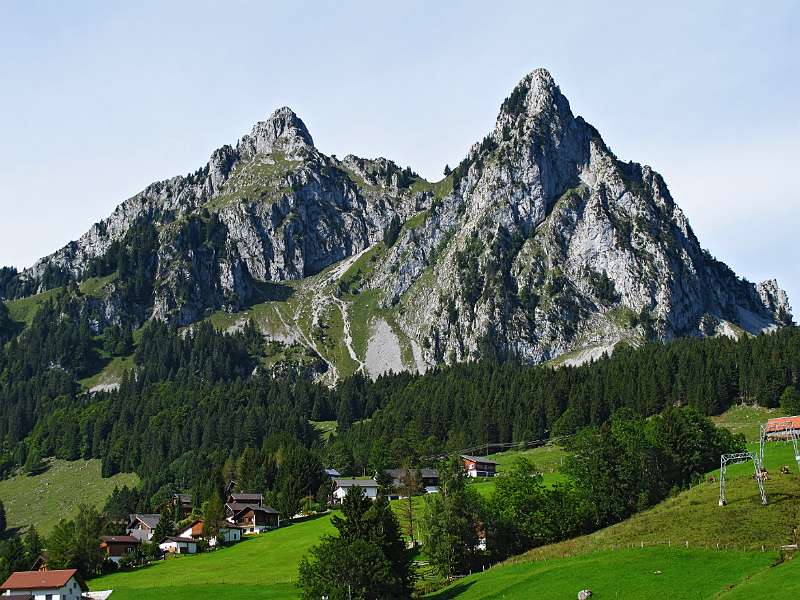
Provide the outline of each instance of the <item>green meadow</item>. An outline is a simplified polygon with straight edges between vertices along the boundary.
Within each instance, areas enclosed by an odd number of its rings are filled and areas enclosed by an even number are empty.
[[[135,474],[121,473],[109,478],[101,478],[101,461],[97,459],[90,460],[67,461],[55,459],[48,462],[49,468],[41,474],[35,475],[18,474],[8,479],[0,481],[0,497],[6,508],[9,527],[25,527],[33,524],[42,533],[47,534],[62,517],[73,518],[78,505],[82,503],[90,504],[101,508],[115,487],[138,485],[139,479]]]
[[[223,598],[227,600],[298,598],[296,584],[298,562],[324,534],[335,533],[330,514],[325,514],[247,539],[225,548],[201,554],[172,557],[148,566],[93,579],[88,583],[92,590],[114,589],[113,600],[144,600],[160,598],[184,599],[197,598]]]

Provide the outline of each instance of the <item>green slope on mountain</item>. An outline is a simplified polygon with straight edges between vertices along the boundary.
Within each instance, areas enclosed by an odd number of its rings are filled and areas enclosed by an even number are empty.
[[[101,461],[97,459],[89,460],[68,461],[56,459],[49,462],[47,471],[37,475],[18,474],[8,479],[0,481],[0,498],[3,502],[7,511],[8,525],[13,528],[34,525],[42,534],[48,534],[61,518],[73,518],[79,504],[87,503],[101,508],[115,487],[124,485],[133,486],[140,480],[135,474],[119,473],[110,478],[101,478]]]

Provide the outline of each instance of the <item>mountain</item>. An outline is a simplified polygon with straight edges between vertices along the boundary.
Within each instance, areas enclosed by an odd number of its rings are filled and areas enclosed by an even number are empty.
[[[443,181],[432,183],[386,159],[326,156],[317,149],[304,123],[289,108],[280,108],[232,146],[223,146],[195,173],[155,183],[122,204],[78,239],[19,273],[9,268],[0,272],[0,295],[11,300],[66,285],[83,299],[83,312],[97,333],[112,325],[135,329],[151,318],[186,326],[206,318],[223,328],[239,327],[252,318],[285,356],[301,354],[320,363],[318,372],[332,382],[355,371],[424,370],[433,365],[469,360],[490,354],[535,363],[556,359],[575,363],[601,354],[623,340],[634,345],[645,339],[697,335],[756,333],[792,323],[788,298],[775,281],[750,284],[703,249],[660,175],[649,167],[619,160],[589,123],[575,115],[548,71],[539,68],[522,79],[503,103],[494,128]]]

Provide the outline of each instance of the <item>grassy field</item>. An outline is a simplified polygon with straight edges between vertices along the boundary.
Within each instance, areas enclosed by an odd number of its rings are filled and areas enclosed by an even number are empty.
[[[114,589],[114,600],[167,598],[178,599],[203,598],[223,598],[227,600],[266,599],[293,599],[299,596],[296,586],[298,561],[318,542],[321,536],[335,531],[331,523],[331,515],[327,514],[256,536],[226,548],[200,555],[175,557],[136,570],[99,577],[88,582],[92,590]]]
[[[718,551],[658,547],[660,548],[629,549],[596,553],[565,559],[545,560],[535,563],[502,565],[463,579],[430,597],[441,599],[475,600],[480,599],[574,599],[580,590],[590,588],[597,599],[631,599],[652,598],[687,599],[716,598],[722,592],[770,570],[775,558],[773,553]],[[762,596],[758,594],[754,596],[735,596],[753,598]]]
[[[764,484],[770,504],[762,507],[755,482],[750,477],[752,466],[742,465],[730,469],[727,490],[728,506],[718,507],[719,487],[717,483],[701,483],[623,522],[584,536],[533,550],[515,560],[534,560],[567,556],[636,545],[671,545],[688,543],[690,548],[727,548],[743,550],[774,550],[782,545],[796,543],[794,529],[800,521],[800,477],[794,464],[791,475],[785,476],[775,474]],[[765,463],[773,473],[775,465],[784,464],[792,455],[789,447],[783,444],[770,447],[765,454]]]
[[[491,454],[486,457],[498,463],[498,473],[509,467],[517,458],[522,457],[526,458],[536,466],[538,470],[544,474],[556,472],[563,464],[563,460],[567,457],[567,452],[560,446],[554,444],[550,444],[524,450],[514,450]]]
[[[520,598],[575,598],[579,589],[591,588],[597,598],[636,598],[649,597],[688,598],[793,598],[800,590],[800,561],[788,561],[775,566],[780,546],[797,543],[796,527],[800,520],[800,477],[791,446],[777,441],[766,446],[764,462],[771,475],[765,486],[769,504],[762,507],[756,485],[752,478],[753,464],[734,465],[728,468],[728,506],[718,507],[719,483],[701,483],[623,522],[588,535],[535,549],[480,574],[465,578],[432,596],[439,599]],[[743,432],[749,440],[757,440],[759,424],[774,414],[760,409],[736,407],[716,419],[718,424]],[[792,474],[782,476],[777,473],[782,465],[788,466]],[[493,458],[502,464],[509,458],[498,454]],[[757,450],[757,442],[750,441],[748,449]]]
[[[101,507],[116,486],[137,484],[139,480],[135,474],[118,474],[110,478],[101,478],[101,462],[96,459],[88,461],[71,461],[55,460],[51,462],[48,470],[36,476],[18,475],[6,480],[0,481],[0,496],[6,508],[9,527],[23,527],[32,524],[42,533],[47,534],[62,517],[72,518],[79,503],[86,503]]]
[[[748,441],[754,441],[758,440],[760,433],[760,425],[769,419],[782,416],[782,413],[777,409],[769,409],[744,405],[738,405],[731,408],[721,415],[711,418],[717,426],[722,426],[736,433],[743,433]]]
[[[719,598],[726,600],[750,600],[754,598],[761,600],[782,600],[786,598],[795,598],[800,596],[800,558],[786,561],[770,569],[762,570],[746,580],[739,583],[732,589],[721,594]]]

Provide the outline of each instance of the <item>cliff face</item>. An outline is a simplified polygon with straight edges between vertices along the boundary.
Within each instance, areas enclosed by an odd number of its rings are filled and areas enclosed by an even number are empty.
[[[268,335],[303,345],[329,362],[332,371],[422,369],[436,363],[466,360],[493,352],[537,363],[564,355],[564,360],[581,360],[610,348],[619,341],[770,329],[791,322],[789,300],[774,280],[753,286],[703,250],[660,175],[645,165],[619,162],[593,127],[572,113],[568,102],[544,69],[526,75],[503,104],[493,130],[444,181],[432,184],[384,159],[337,158],[320,154],[303,122],[288,108],[279,109],[236,144],[216,150],[206,166],[191,175],[154,184],[127,201],[80,238],[19,274],[28,289],[42,291],[54,280],[84,282],[89,276],[104,277],[93,309],[98,330],[112,322],[136,327],[150,317],[188,325],[219,309],[234,314],[264,303],[276,305],[263,325]],[[109,256],[135,256],[143,238],[132,233],[145,227],[155,232],[151,251],[133,259],[136,269],[115,269]],[[134,303],[124,273],[129,271],[147,283]],[[332,341],[348,348],[340,360],[325,349]]]

